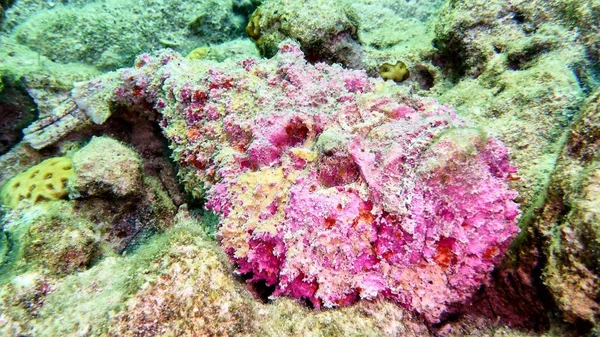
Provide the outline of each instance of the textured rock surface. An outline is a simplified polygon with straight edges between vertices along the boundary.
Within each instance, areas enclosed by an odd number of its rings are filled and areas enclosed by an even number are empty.
[[[7,235],[10,240],[11,251],[7,252],[8,258],[2,268],[4,280],[17,271],[21,272],[29,270],[38,273],[54,275],[66,275],[86,268],[98,252],[99,237],[94,233],[92,223],[75,215],[72,205],[62,200],[45,205],[35,206],[27,210],[22,209],[13,211],[4,218],[3,234]]]
[[[559,159],[564,133],[587,91],[595,87],[594,71],[598,71],[598,0],[538,1],[448,1],[440,16],[434,15],[436,0],[410,1],[363,1],[350,3],[357,18],[355,41],[361,43],[363,68],[375,76],[381,64],[402,61],[408,66],[411,75],[401,86],[433,96],[456,107],[458,115],[488,128],[509,147],[520,175],[510,175],[511,185],[521,193],[517,200],[527,212],[522,224],[529,224],[545,201],[546,186],[550,186],[543,214],[525,232],[528,240],[519,244],[492,279],[466,306],[453,305],[451,310],[463,314],[428,328],[438,334],[457,335],[518,334],[492,322],[543,331],[555,315],[553,297],[566,321],[575,323],[583,335],[598,326],[597,241],[597,138],[594,112],[580,121]],[[0,334],[12,335],[105,334],[111,324],[115,334],[131,330],[170,333],[207,329],[194,310],[197,304],[211,308],[253,303],[256,314],[245,311],[227,321],[212,309],[205,313],[226,327],[252,335],[318,334],[331,335],[426,335],[423,325],[405,326],[411,316],[393,303],[360,301],[356,306],[318,312],[306,310],[290,299],[279,298],[269,305],[260,304],[228,276],[233,269],[211,243],[177,244],[177,239],[159,249],[169,257],[160,261],[149,258],[136,265],[133,259],[103,256],[100,268],[83,271],[77,267],[65,275],[25,273],[11,280],[10,286],[0,286]],[[163,182],[145,179],[143,187],[151,189],[136,209],[138,198],[119,205],[107,199],[95,198],[73,200],[80,214],[94,223],[97,235],[117,252],[136,253],[130,241],[146,223],[162,228],[169,227],[172,208],[166,201],[169,196],[156,190],[167,190],[178,206],[183,200],[161,156],[160,141],[152,137],[152,122],[130,117],[140,111],[159,110],[159,103],[133,99],[117,110],[105,110],[113,115],[104,124],[74,131],[60,142],[57,134],[42,152],[33,151],[22,143],[0,159],[0,182],[43,159],[73,146],[71,140],[84,141],[93,134],[107,133],[136,147],[136,152],[153,159],[144,162],[144,173],[151,172]],[[89,67],[59,64],[3,36],[0,41],[0,82],[32,96],[44,120],[71,92],[71,82],[85,80],[97,73]],[[345,173],[338,183],[345,184],[357,175],[343,149],[349,143],[342,132],[307,133],[305,143],[313,141],[310,151],[296,151],[301,138],[282,133],[284,139],[292,139],[269,167],[289,166],[290,153],[311,165],[318,165],[318,185],[337,176],[320,167],[341,168]],[[231,172],[211,171],[195,160],[196,153],[175,153],[180,160],[184,184],[198,195],[211,197],[212,184]],[[204,259],[229,279],[214,293],[225,294],[224,299],[206,299],[200,295],[184,294],[179,298],[167,298],[169,288],[192,284],[203,289],[211,286],[201,264]],[[39,8],[61,7],[61,1],[20,0],[8,11],[4,28],[8,34],[15,27],[43,26],[25,21]],[[239,61],[246,52],[243,42],[216,46],[192,45],[209,49],[204,60],[222,61],[231,55]],[[263,169],[251,166],[242,183],[258,186],[263,182],[281,182],[278,171],[273,170],[261,176]],[[275,18],[295,22],[287,31],[302,36],[301,30],[313,30],[288,9],[290,2],[276,1],[288,16],[272,13]],[[264,209],[266,205],[249,196],[266,194],[276,200],[282,195],[265,193],[265,189],[249,192],[226,186],[248,204]],[[241,138],[220,140],[250,147],[260,127],[248,127],[235,134]],[[184,140],[232,133],[215,127],[216,123],[186,135]],[[219,87],[208,90],[209,97],[201,110],[196,105],[189,114],[196,119],[223,93]],[[0,264],[13,261],[6,253],[16,237],[0,233]],[[232,1],[235,12],[248,16],[261,1]],[[318,16],[330,18],[339,13],[313,11],[310,21],[319,27],[329,27],[329,20],[319,20]],[[141,94],[147,84],[137,78],[126,85],[132,87],[128,98]],[[164,109],[176,114],[186,107],[175,86],[173,96],[162,103],[181,100],[182,107]],[[208,62],[184,68],[183,73],[218,68]],[[228,166],[229,153],[208,160],[208,165]],[[265,256],[257,247],[266,241],[255,240],[249,245],[256,256]],[[175,140],[174,133],[189,128],[188,120],[166,135]],[[77,0],[68,3],[74,11],[92,1]],[[328,57],[317,56],[310,59],[335,60],[340,56],[324,49]],[[359,106],[360,113],[374,109],[367,98]],[[322,222],[334,231],[340,228],[338,219]],[[197,170],[205,171],[208,184],[203,186],[196,175]],[[106,106],[101,97],[85,97],[79,102],[92,101]],[[394,97],[410,107],[414,102],[403,101],[410,96],[402,93]],[[543,278],[551,297],[540,284],[540,267],[544,267]],[[201,276],[177,274],[178,270],[197,271]],[[246,104],[245,99],[231,101],[235,109]],[[305,105],[303,113],[309,115],[319,108]],[[163,280],[153,279],[164,269],[170,272]],[[544,333],[566,336],[568,332],[549,330]],[[274,89],[259,87],[256,97]],[[206,79],[189,78],[191,83],[208,83]],[[144,312],[161,322],[143,320]],[[154,312],[149,309],[159,303],[168,303]],[[66,48],[80,52],[78,45],[62,45]],[[461,118],[446,116],[452,126]],[[277,19],[270,30],[281,32]],[[369,184],[360,178],[348,185]],[[52,233],[47,227],[39,226],[39,233]],[[192,148],[195,141],[175,146]],[[259,70],[268,75],[271,68],[262,66]],[[191,309],[193,321],[183,321]],[[259,236],[246,230],[244,238]],[[68,108],[79,109],[89,106],[74,104]],[[88,118],[85,109],[78,111],[83,119]],[[106,317],[116,315],[118,319],[108,322]],[[249,327],[242,327],[244,322],[257,322]],[[183,78],[180,72],[166,77]],[[106,90],[107,97],[113,98],[114,91]],[[56,314],[63,319],[56,325]],[[138,291],[140,283],[148,287]],[[167,130],[174,125],[161,125]],[[303,132],[303,127],[290,129]]]
[[[20,141],[23,135],[21,130],[33,121],[36,117],[36,108],[31,98],[27,94],[20,90],[11,86],[4,86],[0,77],[0,155],[9,151],[14,145]]]
[[[137,54],[170,46],[185,54],[200,45],[222,42],[242,32],[243,19],[232,12],[232,1],[201,0],[168,2],[151,0],[136,2],[110,0],[106,1],[63,5],[58,3],[52,10],[44,10],[32,15],[24,22],[13,28],[13,34],[20,42],[54,61],[63,63],[76,62],[91,64],[101,69],[112,69],[129,65]]]
[[[117,198],[128,197],[141,193],[142,186],[142,161],[134,151],[115,140],[107,137],[94,137],[88,144],[73,155],[73,164],[75,171],[75,176],[70,185],[71,194],[87,197],[108,194]]]
[[[55,336],[61,334],[74,334],[96,336],[125,336],[188,335],[200,332],[209,335],[238,336],[284,336],[288,335],[349,336],[429,336],[428,329],[413,316],[395,304],[382,301],[364,302],[348,308],[319,312],[308,309],[290,299],[283,299],[267,304],[256,301],[253,295],[231,276],[233,265],[215,242],[206,238],[201,225],[185,211],[180,211],[174,228],[162,235],[155,236],[133,255],[122,257],[107,257],[86,271],[55,280],[36,273],[25,273],[0,286],[0,331],[4,335],[32,334],[36,336]]]
[[[556,170],[552,177],[546,204],[536,224],[546,240],[546,253],[548,261],[544,271],[544,281],[553,295],[565,318],[572,322],[585,322],[594,327],[595,331],[600,331],[600,296],[600,170],[600,93],[598,90],[589,100],[575,124],[559,160]]]
[[[264,2],[252,15],[246,30],[249,36],[256,40],[257,46],[263,55],[271,57],[277,52],[279,44],[287,38],[292,38],[298,41],[307,58],[313,61],[326,61],[340,63],[347,67],[360,69],[364,68],[362,50],[357,38],[358,18],[356,13],[349,3],[344,0],[330,1],[295,1],[273,0]]]

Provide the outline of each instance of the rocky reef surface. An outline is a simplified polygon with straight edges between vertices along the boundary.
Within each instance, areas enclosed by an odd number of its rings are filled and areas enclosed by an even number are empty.
[[[0,237],[0,334],[10,336],[169,336],[173,335],[258,336],[593,335],[599,332],[598,206],[598,33],[599,1],[478,1],[411,0],[407,1],[248,1],[61,1],[0,1],[0,185],[2,231]]]

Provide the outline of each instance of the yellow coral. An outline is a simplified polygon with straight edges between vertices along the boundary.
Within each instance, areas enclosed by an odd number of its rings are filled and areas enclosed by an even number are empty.
[[[208,55],[210,51],[210,47],[202,46],[204,47],[200,47],[193,50],[187,55],[187,58],[195,60],[198,60],[203,59]]]
[[[47,200],[57,200],[66,197],[68,193],[66,186],[68,179],[73,176],[74,172],[71,159],[67,157],[54,157],[46,160],[38,164],[19,174],[6,183],[0,191],[0,199],[5,206],[14,207],[22,200],[28,200],[35,203]]]
[[[260,22],[261,14],[259,10],[257,9],[251,16],[249,20],[249,22],[246,28],[246,32],[248,36],[256,40],[260,38],[261,32]]]
[[[381,77],[385,80],[389,80],[390,79],[396,82],[401,82],[405,80],[409,77],[409,72],[407,66],[403,62],[399,61],[396,64],[392,65],[388,63],[384,63],[380,68],[380,73]]]

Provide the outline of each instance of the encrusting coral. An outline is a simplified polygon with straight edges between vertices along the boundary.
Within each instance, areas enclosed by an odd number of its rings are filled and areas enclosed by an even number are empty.
[[[66,197],[68,193],[67,182],[74,173],[72,162],[69,157],[54,157],[46,160],[30,168],[14,177],[3,186],[0,192],[0,199],[5,206],[14,207],[23,200],[27,200],[33,203],[36,203],[47,200],[57,200]]]
[[[386,298],[423,315],[430,322],[438,322],[453,304],[466,302],[485,281],[518,230],[516,221],[519,211],[507,181],[514,178],[517,170],[509,164],[508,151],[501,142],[457,118],[452,108],[438,104],[435,100],[408,95],[392,82],[369,78],[365,73],[322,64],[308,65],[298,45],[288,42],[280,45],[278,56],[270,60],[247,59],[239,62],[190,61],[171,51],[139,56],[134,68],[126,69],[77,85],[81,89],[73,99],[79,113],[99,120],[85,107],[116,104],[142,111],[153,107],[163,116],[160,125],[169,141],[185,187],[199,197],[207,197],[206,206],[219,216],[219,243],[238,265],[238,273],[251,275],[250,282],[262,282],[275,288],[273,295],[307,299],[315,307],[345,306],[360,299]],[[51,142],[55,134],[44,140],[44,119],[31,128],[42,130],[27,139],[38,145]]]

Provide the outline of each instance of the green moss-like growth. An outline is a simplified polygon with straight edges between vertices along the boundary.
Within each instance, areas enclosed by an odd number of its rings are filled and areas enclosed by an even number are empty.
[[[51,274],[64,275],[83,270],[87,268],[94,257],[98,253],[99,239],[93,232],[93,225],[83,219],[75,217],[71,214],[51,214],[38,219],[31,224],[27,233],[23,238],[23,260],[30,268],[38,270],[46,270]]]
[[[167,1],[145,0],[138,2],[111,0],[104,2],[94,2],[83,5],[57,5],[51,10],[43,10],[33,15],[27,20],[14,28],[13,35],[18,41],[54,61],[63,63],[80,62],[93,65],[102,70],[110,70],[131,65],[136,55],[168,47],[183,53],[189,52],[196,46],[211,43],[218,43],[243,34],[243,19],[232,12],[232,1],[201,0],[183,1]]]
[[[587,322],[596,332],[600,331],[600,272],[600,145],[598,141],[600,134],[600,91],[596,91],[589,100],[575,122],[560,156],[548,188],[548,195],[540,216],[536,220],[536,225],[544,239],[543,244],[548,261],[544,269],[544,281],[566,320],[570,322]]]
[[[0,265],[1,277],[0,281],[7,281],[10,276],[24,272],[31,271],[60,277],[87,268],[94,257],[99,251],[99,237],[93,232],[93,224],[75,213],[72,203],[60,200],[27,208],[12,210],[5,216],[3,233],[10,248],[4,258],[4,263]]]
[[[286,39],[291,38],[299,42],[309,61],[338,62],[349,68],[363,68],[362,59],[362,49],[357,37],[358,25],[358,17],[350,3],[344,0],[329,1],[325,0],[312,1],[306,0],[293,1],[277,0],[270,0],[263,3],[252,15],[246,28],[247,34],[255,40],[258,48],[263,56],[270,57],[276,53],[279,44]]]
[[[206,58],[210,51],[210,47],[203,46],[205,47],[199,47],[191,51],[187,56],[187,58],[195,60],[200,60]]]

